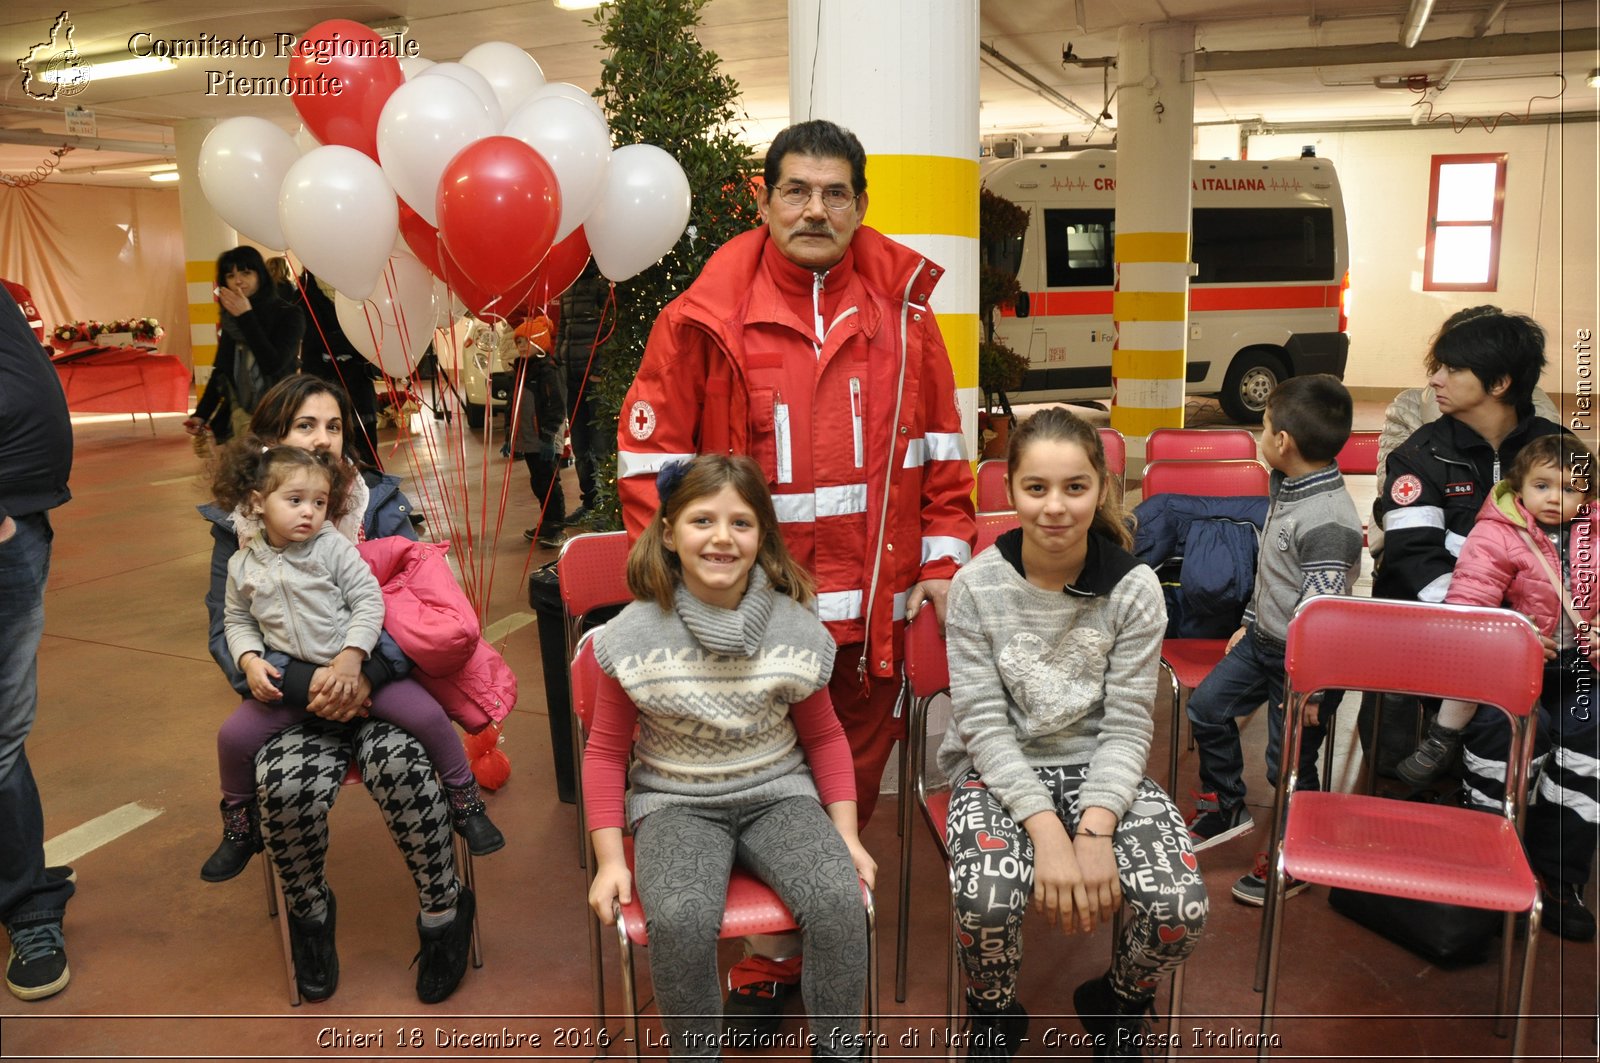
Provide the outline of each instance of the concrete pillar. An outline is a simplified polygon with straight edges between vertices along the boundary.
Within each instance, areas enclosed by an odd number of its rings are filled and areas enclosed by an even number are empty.
[[[870,204],[864,223],[927,256],[946,270],[931,301],[952,362],[969,452],[976,455],[978,304],[978,0],[789,0],[790,122],[824,118],[852,130],[865,146]]]
[[[1112,357],[1113,393],[1111,424],[1125,435],[1145,436],[1158,427],[1182,427],[1184,415],[1188,286],[1190,256],[1193,113],[1192,84],[1183,77],[1183,58],[1195,48],[1192,25],[1125,26],[1118,35],[1118,110],[1114,319],[1117,338]]]
[[[203,386],[216,356],[218,311],[212,290],[215,285],[215,265],[218,254],[239,244],[236,232],[218,217],[202,193],[198,176],[199,153],[206,136],[216,123],[214,119],[191,119],[177,123],[175,130],[181,216],[184,240],[192,365],[196,372],[197,384]]]

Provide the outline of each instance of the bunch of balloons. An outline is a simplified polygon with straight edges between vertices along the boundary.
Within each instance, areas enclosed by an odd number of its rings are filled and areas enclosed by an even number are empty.
[[[683,234],[690,213],[690,189],[680,165],[661,148],[643,143],[613,150],[602,110],[577,86],[546,83],[536,60],[506,41],[479,44],[454,63],[394,57],[373,29],[339,18],[316,25],[299,40],[288,63],[290,76],[338,78],[341,92],[293,96],[304,127],[295,137],[261,117],[236,117],[219,122],[202,145],[198,175],[206,198],[227,224],[268,248],[287,250],[340,294],[335,306],[350,340],[390,376],[405,376],[431,340],[450,293],[475,315],[510,316],[525,307],[547,305],[573,283],[591,257],[609,280],[622,282],[658,261]]]

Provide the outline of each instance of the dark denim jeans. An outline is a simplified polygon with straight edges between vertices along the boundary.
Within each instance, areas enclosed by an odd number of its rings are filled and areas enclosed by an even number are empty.
[[[1266,700],[1269,713],[1266,770],[1268,783],[1276,786],[1284,733],[1283,703],[1285,683],[1284,648],[1259,637],[1254,624],[1192,694],[1187,706],[1199,756],[1199,770],[1202,792],[1216,792],[1221,807],[1232,807],[1245,801],[1246,787],[1243,778],[1244,763],[1236,718],[1251,714]],[[1298,790],[1317,790],[1317,757],[1340,694],[1331,690],[1324,695],[1318,726],[1304,728],[1299,767]]]
[[[23,745],[34,723],[37,700],[37,650],[44,627],[43,595],[48,573],[53,534],[46,512],[15,517],[16,534],[0,546],[0,918],[9,930],[61,920],[66,902],[75,891],[72,882],[48,880],[44,872],[42,807]]]

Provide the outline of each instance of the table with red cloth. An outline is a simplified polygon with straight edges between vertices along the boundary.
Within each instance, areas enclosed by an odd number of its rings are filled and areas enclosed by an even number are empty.
[[[141,413],[170,412],[187,413],[189,409],[190,371],[178,357],[156,354],[151,346],[100,346],[86,343],[58,354],[53,358],[71,413]]]

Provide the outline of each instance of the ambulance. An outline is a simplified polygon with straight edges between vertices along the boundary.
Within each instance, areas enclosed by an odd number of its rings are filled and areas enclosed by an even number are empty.
[[[1259,423],[1269,391],[1288,376],[1320,372],[1343,377],[1348,353],[1347,316],[1349,254],[1344,207],[1337,176],[1330,161],[1313,157],[1270,161],[1194,161],[1186,392],[1217,397],[1225,413],[1240,423]],[[1086,150],[1072,154],[1036,155],[988,163],[981,175],[982,186],[1028,210],[1031,222],[1022,240],[983,240],[980,250],[986,264],[1017,273],[1022,292],[1013,305],[997,312],[995,338],[1027,357],[1029,368],[1020,387],[1008,394],[1013,403],[1095,399],[1113,394],[1112,374],[1116,156],[1112,151]]]

